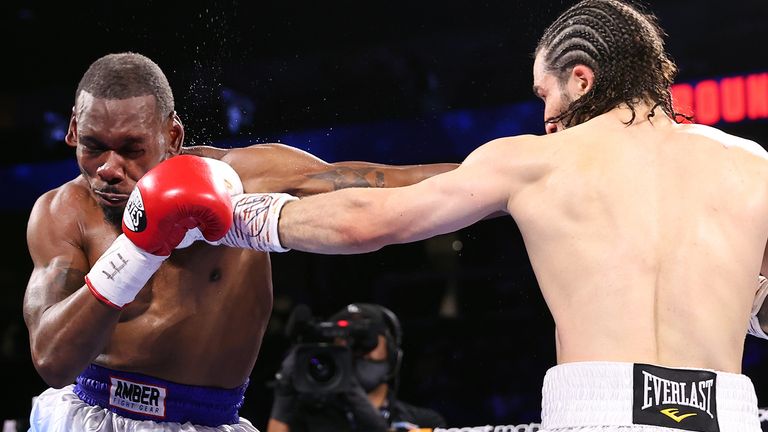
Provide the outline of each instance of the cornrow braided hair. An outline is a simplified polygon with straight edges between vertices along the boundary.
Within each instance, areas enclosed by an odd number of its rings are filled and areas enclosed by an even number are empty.
[[[590,67],[595,74],[595,81],[591,90],[571,103],[566,110],[555,117],[546,120],[550,123],[561,122],[567,127],[581,123],[613,109],[623,103],[629,106],[633,114],[627,125],[635,121],[635,105],[642,102],[654,104],[647,118],[653,117],[656,109],[660,107],[668,116],[676,121],[678,116],[686,117],[674,112],[670,88],[677,73],[677,67],[665,52],[663,39],[666,35],[658,25],[655,17],[619,0],[583,0],[566,11],[546,29],[536,48],[536,55],[542,54],[546,71],[555,75],[563,87],[573,67],[580,64]]]

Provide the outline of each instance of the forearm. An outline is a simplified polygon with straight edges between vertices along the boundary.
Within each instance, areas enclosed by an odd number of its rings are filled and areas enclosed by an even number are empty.
[[[114,330],[120,316],[120,312],[103,304],[92,295],[85,286],[69,297],[53,305],[42,313],[37,325],[30,334],[31,349],[34,365],[43,379],[52,387],[60,387],[72,383],[77,375],[85,369],[89,363],[102,352]]]
[[[43,264],[39,262],[30,279],[25,298],[25,317],[29,330],[33,361],[40,375],[52,386],[59,387],[69,384],[90,362],[104,350],[120,317],[120,311],[124,305],[130,303],[145,285],[163,259],[141,251],[121,234],[85,274],[83,266],[88,264],[71,254],[60,255]]]
[[[342,167],[362,173],[364,173],[365,182],[360,182],[357,184],[351,184],[345,187],[396,187],[405,186],[417,183],[431,177],[457,168],[460,164],[450,163],[443,163],[399,166],[391,165],[378,164],[366,162],[341,162],[334,164],[337,167]]]
[[[386,190],[366,190],[365,197],[361,197],[354,188],[346,190],[334,192],[332,197],[325,194],[306,198],[288,203],[283,207],[279,220],[279,235],[281,244],[287,248],[308,252],[327,254],[356,254],[377,250],[384,246],[383,231],[375,230],[370,227],[386,228],[386,225],[369,220],[377,214],[374,206],[382,204],[373,195]],[[367,229],[361,227],[360,221],[363,217],[367,218],[365,225]]]
[[[455,178],[453,172],[431,178],[410,186],[394,188],[352,188],[304,198],[285,205],[280,214],[278,230],[282,247],[315,253],[332,254],[354,254],[375,251],[387,245],[417,241],[455,230],[473,223],[501,208],[496,198],[486,199],[484,194],[466,185],[462,178]]]

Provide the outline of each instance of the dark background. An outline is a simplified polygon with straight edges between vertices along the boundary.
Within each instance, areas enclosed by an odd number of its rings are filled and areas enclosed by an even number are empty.
[[[2,77],[0,92],[0,179],[6,199],[0,211],[6,250],[0,268],[3,283],[0,323],[0,381],[6,384],[0,418],[25,418],[32,396],[46,388],[31,365],[20,305],[31,266],[23,234],[33,199],[57,181],[75,155],[62,140],[78,80],[92,60],[110,52],[137,51],[155,60],[168,75],[187,134],[187,144],[239,145],[280,141],[309,151],[329,161],[362,160],[398,164],[460,161],[474,148],[493,137],[516,133],[542,133],[542,108],[531,95],[532,52],[543,29],[571,2],[554,0],[464,1],[387,1],[179,2],[129,0],[65,2],[10,1],[0,6]],[[266,386],[289,344],[283,334],[286,318],[295,304],[307,303],[319,316],[327,316],[351,301],[380,302],[396,312],[403,323],[405,355],[400,395],[404,400],[439,410],[453,426],[523,423],[539,420],[541,378],[554,361],[554,325],[539,292],[514,221],[507,218],[485,221],[452,234],[359,256],[317,256],[296,252],[274,256],[275,309],[241,414],[265,430],[272,393]],[[668,49],[680,67],[679,82],[768,71],[768,2],[763,0],[699,1],[646,1],[668,33]],[[768,343],[748,337],[743,370],[754,380],[761,406],[768,405]],[[747,121],[718,127],[768,144],[767,121]]]

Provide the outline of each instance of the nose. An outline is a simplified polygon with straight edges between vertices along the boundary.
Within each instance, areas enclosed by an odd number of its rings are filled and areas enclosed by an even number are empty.
[[[548,122],[546,123],[545,124],[545,130],[546,134],[551,134],[557,132],[558,129],[556,124],[554,123]]]
[[[123,181],[125,177],[124,174],[124,163],[123,158],[113,151],[109,151],[103,164],[97,168],[96,174],[105,182],[110,185],[117,184]]]

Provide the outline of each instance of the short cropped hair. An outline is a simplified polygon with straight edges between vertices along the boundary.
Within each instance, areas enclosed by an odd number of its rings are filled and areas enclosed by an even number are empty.
[[[591,68],[595,75],[595,81],[591,90],[571,103],[566,110],[547,122],[562,122],[566,127],[581,123],[611,110],[623,103],[628,105],[632,112],[631,124],[635,118],[634,106],[641,102],[652,103],[651,118],[658,106],[673,119],[678,120],[673,108],[670,88],[677,73],[677,67],[665,51],[663,39],[666,35],[658,24],[655,16],[625,2],[617,0],[583,0],[567,10],[546,29],[536,48],[536,55],[542,54],[546,71],[557,76],[561,85],[565,85],[565,81],[574,66],[585,65]]]
[[[92,63],[81,79],[76,91],[75,102],[83,90],[98,98],[109,99],[124,99],[141,96],[151,95],[155,96],[159,113],[163,118],[174,112],[174,99],[171,88],[165,75],[157,64],[146,56],[131,52],[124,52],[105,55]]]

